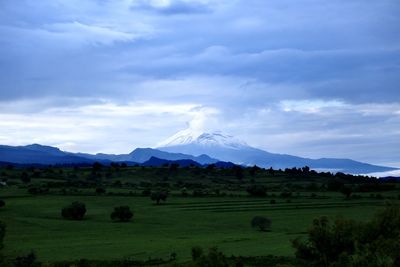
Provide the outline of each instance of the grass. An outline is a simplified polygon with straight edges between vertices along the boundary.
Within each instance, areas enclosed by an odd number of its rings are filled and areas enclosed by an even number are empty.
[[[367,220],[383,205],[383,201],[367,199],[345,200],[341,194],[329,194],[326,198],[316,199],[309,198],[309,193],[294,199],[288,204],[284,199],[276,198],[278,204],[269,204],[270,198],[230,197],[170,197],[164,205],[155,205],[146,197],[110,196],[68,196],[56,195],[34,196],[27,195],[15,189],[10,189],[8,193],[1,189],[7,204],[0,212],[1,220],[7,224],[4,253],[9,258],[34,250],[41,261],[69,260],[82,258],[93,259],[116,259],[126,257],[141,259],[164,257],[168,258],[172,252],[176,252],[180,261],[190,258],[190,248],[194,246],[208,247],[215,246],[228,255],[257,256],[269,254],[287,256],[293,255],[290,241],[306,232],[313,218],[325,215],[333,218],[340,216],[361,220]],[[84,202],[88,210],[84,221],[69,221],[61,219],[60,212],[62,207],[76,200]],[[116,223],[111,221],[109,216],[114,207],[121,205],[129,205],[134,212],[133,221],[126,223]],[[251,218],[257,215],[266,216],[272,219],[272,232],[259,232],[250,227]]]

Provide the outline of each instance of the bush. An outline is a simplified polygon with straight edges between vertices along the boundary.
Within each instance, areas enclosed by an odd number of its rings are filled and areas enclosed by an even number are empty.
[[[61,213],[63,218],[73,220],[82,220],[86,212],[86,208],[84,203],[76,201],[76,202],[71,203],[70,205],[63,208]]]
[[[269,231],[272,223],[270,219],[262,216],[255,216],[251,221],[251,225],[253,228],[257,228],[261,231]]]
[[[271,199],[270,202],[270,204],[276,204],[276,200],[275,199]]]
[[[113,221],[127,222],[128,221],[133,217],[133,213],[128,206],[121,206],[119,207],[115,207],[113,212],[112,212],[110,216]]]
[[[4,207],[5,205],[5,201],[0,199],[0,207]]]

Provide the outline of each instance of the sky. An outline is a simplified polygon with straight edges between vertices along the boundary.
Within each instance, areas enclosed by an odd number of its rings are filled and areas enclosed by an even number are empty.
[[[400,0],[366,1],[362,0],[207,0],[0,0],[0,144],[21,145],[36,143],[55,146],[68,151],[118,153],[126,153],[137,147],[152,147],[179,131],[189,127],[206,131],[222,131],[242,139],[251,145],[268,151],[314,158],[327,157],[350,158],[376,164],[400,166]]]

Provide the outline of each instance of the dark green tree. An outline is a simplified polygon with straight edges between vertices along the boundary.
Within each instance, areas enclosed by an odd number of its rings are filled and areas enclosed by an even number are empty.
[[[3,240],[5,235],[6,229],[6,225],[2,222],[0,220],[0,249],[4,248],[3,247]]]
[[[253,196],[260,197],[265,197],[267,193],[267,190],[265,186],[261,185],[252,185],[248,187],[247,186],[246,192]]]
[[[76,201],[67,206],[63,208],[61,214],[63,218],[73,220],[82,220],[86,212],[86,207],[84,203]]]
[[[156,201],[156,203],[158,206],[161,202],[161,201],[165,202],[167,198],[168,194],[167,192],[163,191],[159,191],[157,192],[153,192],[151,195],[151,200]]]
[[[340,191],[344,196],[345,194],[346,199],[349,199],[352,193],[352,189],[351,187],[344,186],[342,187],[341,187]]]
[[[306,241],[299,238],[293,241],[293,245],[296,250],[296,257],[304,262],[309,266],[320,266],[331,267],[342,266],[359,267],[363,266],[372,267],[395,267],[400,266],[400,209],[398,205],[388,204],[384,210],[376,214],[370,222],[355,222],[351,220],[341,219],[337,219],[333,223],[326,217],[322,217],[314,220],[312,226],[308,232],[308,236]]]
[[[203,254],[203,249],[201,247],[197,246],[193,247],[192,246],[191,253],[192,259],[193,261],[197,261]]]
[[[195,266],[202,267],[227,267],[229,266],[229,262],[227,258],[223,253],[219,251],[217,247],[214,247],[210,248],[207,255],[203,255],[195,261]]]
[[[35,254],[32,252],[31,252],[25,256],[20,256],[15,259],[14,263],[14,267],[38,267],[41,265],[35,260],[37,259]]]
[[[110,216],[113,221],[128,222],[133,217],[133,213],[128,206],[118,206],[120,207],[115,207],[113,212],[112,212]]]
[[[24,171],[21,175],[21,181],[24,183],[28,183],[32,180],[31,179],[27,173],[25,172]]]
[[[106,189],[102,187],[97,187],[96,190],[96,194],[105,194],[106,193]]]
[[[257,228],[261,231],[269,231],[271,228],[272,221],[268,218],[261,216],[255,216],[251,221],[251,225],[253,228]]]
[[[237,165],[236,164],[233,168],[235,176],[238,180],[242,180],[244,177],[243,170],[241,166]]]

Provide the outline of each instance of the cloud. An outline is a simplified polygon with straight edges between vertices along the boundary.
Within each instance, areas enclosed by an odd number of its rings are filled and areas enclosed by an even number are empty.
[[[398,162],[399,136],[400,32],[399,1],[394,0],[369,2],[332,0],[323,5],[313,0],[273,0],[269,1],[245,0],[164,0],[88,1],[68,0],[19,1],[5,0],[0,2],[0,111],[3,127],[0,131],[0,143],[46,142],[75,150],[125,152],[129,146],[151,146],[180,130],[189,127],[200,129],[219,128],[242,138],[254,145],[277,152],[315,157],[324,156],[350,157],[376,162]]]
[[[316,113],[321,113],[323,109],[331,111],[333,109],[341,108],[345,106],[346,105],[342,102],[338,101],[334,101],[312,100],[303,100],[299,101],[293,100],[283,100],[285,101],[281,101],[281,104],[283,111],[287,112],[291,112]]]
[[[132,10],[138,9],[148,11],[153,11],[163,15],[184,15],[199,14],[208,13],[212,11],[208,1],[171,0],[159,0],[147,1],[144,0],[140,1],[135,1],[132,6]]]
[[[159,141],[160,136],[167,136],[169,127],[184,128],[187,121],[193,121],[193,125],[201,119],[200,113],[204,112],[209,113],[211,109],[202,109],[198,104],[173,104],[158,102],[132,102],[124,105],[108,102],[65,107],[49,107],[45,109],[28,112],[22,112],[28,109],[37,101],[13,102],[15,110],[0,114],[0,142],[4,144],[21,145],[36,143],[59,146],[63,149],[75,151],[120,153],[130,151],[139,146],[153,146]]]

